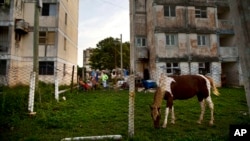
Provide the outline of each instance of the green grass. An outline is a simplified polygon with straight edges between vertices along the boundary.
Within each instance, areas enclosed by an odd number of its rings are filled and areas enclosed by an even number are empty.
[[[149,105],[153,102],[153,93],[136,93],[135,100],[135,134],[133,139],[128,139],[128,99],[129,92],[125,90],[115,92],[111,90],[104,91],[100,90],[87,92],[77,92],[61,94],[60,96],[60,102],[56,102],[53,97],[53,87],[48,86],[44,86],[45,89],[40,91],[41,95],[41,100],[36,96],[34,111],[37,112],[36,116],[30,117],[27,112],[28,98],[28,87],[20,87],[12,89],[6,87],[0,95],[0,140],[27,141],[41,141],[60,140],[66,137],[92,136],[99,135],[108,135],[119,134],[123,136],[123,140],[148,141],[173,140],[177,141],[210,140],[229,140],[229,124],[250,124],[250,119],[248,114],[244,89],[240,88],[223,88],[219,89],[221,93],[220,97],[212,96],[215,107],[215,126],[209,126],[210,112],[207,107],[203,123],[199,126],[196,122],[200,113],[200,108],[196,97],[188,100],[174,102],[176,118],[176,125],[168,124],[167,129],[154,129],[150,113]],[[165,101],[162,102],[162,112],[164,115],[165,105]],[[63,95],[68,99],[64,102],[61,98]],[[163,119],[162,115],[161,125]]]

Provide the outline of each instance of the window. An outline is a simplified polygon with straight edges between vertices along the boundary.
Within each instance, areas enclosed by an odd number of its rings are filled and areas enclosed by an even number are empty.
[[[65,25],[67,25],[67,13],[65,13]]]
[[[197,35],[197,41],[198,41],[197,45],[200,46],[208,46],[209,44],[209,36],[207,35]]]
[[[169,46],[176,46],[177,44],[177,35],[175,34],[166,34],[166,45]]]
[[[144,37],[137,37],[136,40],[136,46],[139,47],[146,47],[146,38]]]
[[[39,32],[39,44],[46,44],[46,32]]]
[[[169,17],[175,17],[176,16],[175,7],[176,6],[164,6],[164,16]]]
[[[2,27],[0,25],[0,52],[8,52],[9,46],[9,38],[8,40],[9,37],[5,35],[9,35],[9,31],[8,28]]]
[[[169,74],[179,74],[180,72],[179,64],[177,63],[166,63],[167,68],[166,69],[166,73]]]
[[[66,64],[63,64],[63,76],[67,75],[66,74]]]
[[[7,61],[5,60],[0,60],[0,75],[6,75]]]
[[[52,3],[54,4],[48,3],[43,3],[42,12],[41,11],[43,17],[44,16],[56,16],[56,4]]]
[[[45,31],[41,31],[40,33],[39,31],[39,44],[46,44],[51,45],[55,44],[55,32],[54,31],[50,31],[46,32]]]
[[[207,12],[206,7],[196,7],[195,10],[195,17],[198,18],[207,18]]]
[[[39,75],[54,75],[54,62],[50,61],[40,61],[39,64]]]
[[[64,36],[64,50],[66,50],[67,46],[67,40]]]
[[[208,73],[210,73],[210,63],[209,62],[205,62],[204,64],[204,62],[200,62],[199,65],[199,74],[204,74],[204,75]]]

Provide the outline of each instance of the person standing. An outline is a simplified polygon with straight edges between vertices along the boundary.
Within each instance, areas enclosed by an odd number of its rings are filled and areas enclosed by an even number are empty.
[[[94,78],[96,77],[96,71],[93,69],[91,73],[91,77]]]
[[[107,88],[107,84],[108,76],[104,71],[101,78],[102,78],[103,87],[106,88]]]

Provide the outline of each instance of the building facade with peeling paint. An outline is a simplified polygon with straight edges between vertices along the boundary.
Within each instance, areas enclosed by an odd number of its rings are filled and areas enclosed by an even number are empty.
[[[72,70],[76,73],[77,59],[78,26],[78,10],[79,0],[41,0],[40,7],[39,24],[38,50],[39,54],[38,57],[39,65],[39,80],[48,83],[53,83],[57,80],[59,80],[59,84],[70,84],[72,79]],[[30,75],[33,70],[33,49],[34,31],[35,7],[38,3],[38,0],[4,0],[0,2],[0,84],[11,86],[21,84],[29,84],[30,79]],[[73,81],[76,82],[76,75],[74,75]]]
[[[215,81],[217,86],[228,85],[241,85],[241,75],[238,51],[237,42],[234,36],[233,19],[230,15],[229,1],[225,0],[130,0],[130,37],[131,45],[134,49],[135,70],[137,74],[143,78],[157,80],[161,72],[165,72],[169,75],[178,74],[205,74],[211,76]]]

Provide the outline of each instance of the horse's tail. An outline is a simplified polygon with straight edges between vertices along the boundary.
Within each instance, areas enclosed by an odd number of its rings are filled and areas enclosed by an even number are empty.
[[[207,79],[208,77],[208,81],[209,80],[212,87],[212,92],[217,96],[221,95],[220,94],[217,88],[214,83],[213,79],[210,77],[206,76]]]

